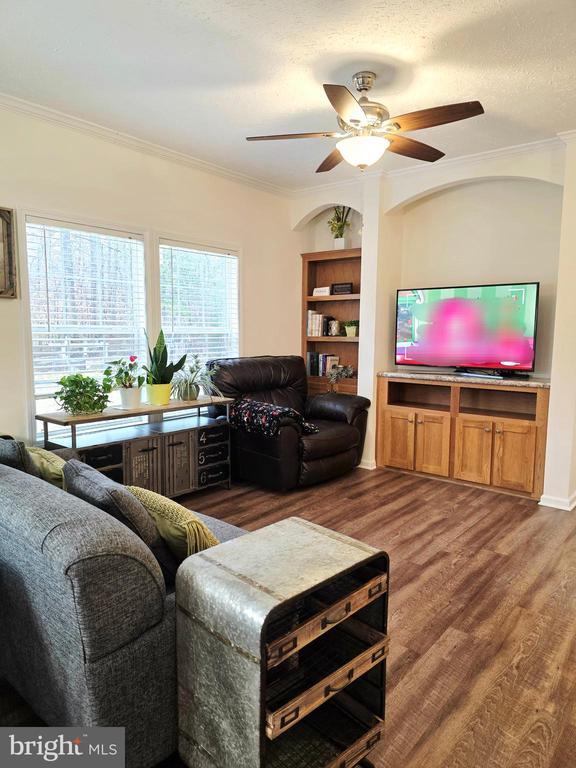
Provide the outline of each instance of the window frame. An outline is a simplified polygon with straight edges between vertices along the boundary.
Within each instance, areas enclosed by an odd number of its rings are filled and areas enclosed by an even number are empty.
[[[160,331],[161,323],[160,260],[160,245],[165,243],[192,249],[233,255],[237,258],[238,280],[237,292],[238,310],[239,356],[244,355],[243,316],[243,249],[239,244],[211,240],[192,234],[176,233],[133,222],[114,222],[81,214],[76,215],[54,211],[12,206],[16,216],[16,248],[20,287],[19,315],[21,334],[21,364],[23,376],[23,411],[26,417],[28,441],[35,442],[37,438],[36,405],[35,401],[31,311],[26,230],[27,223],[32,222],[65,226],[119,236],[127,235],[141,239],[144,245],[144,258],[146,302],[145,309],[146,329],[151,339],[155,339]]]
[[[237,274],[236,296],[238,317],[238,357],[243,355],[243,344],[242,321],[243,314],[242,307],[242,262],[240,249],[224,245],[207,242],[195,242],[187,238],[162,235],[158,235],[156,243],[156,249],[158,273],[158,300],[159,322],[162,314],[160,280],[160,246],[178,248],[217,255],[228,256],[236,258]]]

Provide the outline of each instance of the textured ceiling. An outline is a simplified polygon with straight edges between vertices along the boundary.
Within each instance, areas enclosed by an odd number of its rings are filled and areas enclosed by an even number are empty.
[[[252,134],[336,129],[335,115],[322,92],[322,82],[349,83],[357,69],[373,69],[379,76],[372,96],[384,102],[393,114],[452,102],[480,99],[487,115],[412,134],[454,157],[553,137],[557,132],[576,128],[576,0],[333,0],[89,0],[19,0],[3,3],[0,30],[0,91],[190,154],[195,157],[285,187],[299,187],[350,178],[360,172],[344,164],[329,174],[314,175],[314,169],[335,144],[329,139],[247,144],[243,137]],[[389,170],[416,165],[414,161],[387,154],[377,167]]]

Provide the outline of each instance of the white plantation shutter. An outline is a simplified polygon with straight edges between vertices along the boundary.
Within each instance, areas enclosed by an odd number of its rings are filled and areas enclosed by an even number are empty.
[[[165,241],[160,244],[161,319],[172,361],[184,354],[198,354],[202,361],[218,357],[237,356],[239,351],[238,290],[238,258],[233,254],[185,246]]]
[[[36,400],[47,400],[58,388],[58,380],[65,375],[78,372],[100,378],[108,361],[136,353],[144,363],[146,352],[144,333],[146,314],[144,243],[138,236],[102,230],[90,230],[81,226],[33,219],[27,221],[26,228],[33,357],[34,389]],[[54,403],[43,403],[38,410],[44,411]]]

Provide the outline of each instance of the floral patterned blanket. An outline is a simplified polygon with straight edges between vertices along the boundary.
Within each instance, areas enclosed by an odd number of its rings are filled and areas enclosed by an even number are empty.
[[[319,432],[318,427],[304,420],[303,416],[294,409],[289,407],[284,407],[259,401],[241,399],[234,402],[230,408],[230,416],[229,420],[232,427],[251,433],[258,434],[268,437],[274,437],[278,432],[281,426],[288,420],[295,422],[301,427],[304,434],[314,434]]]

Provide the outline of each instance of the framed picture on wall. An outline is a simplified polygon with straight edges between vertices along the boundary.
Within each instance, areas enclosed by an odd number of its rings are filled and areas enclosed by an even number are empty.
[[[17,292],[16,259],[15,246],[15,218],[14,211],[0,208],[0,298],[17,298]]]

